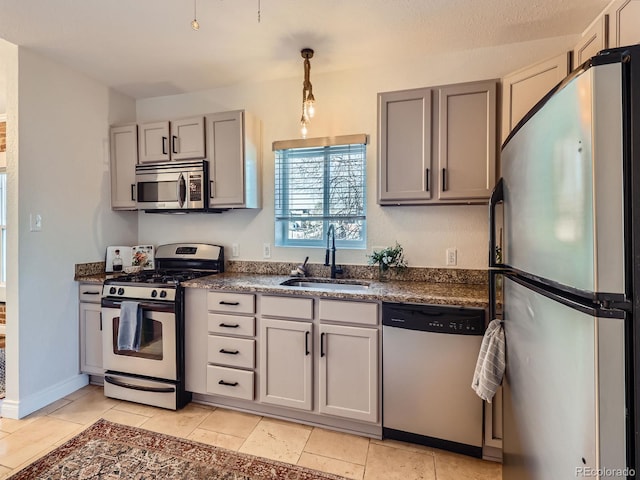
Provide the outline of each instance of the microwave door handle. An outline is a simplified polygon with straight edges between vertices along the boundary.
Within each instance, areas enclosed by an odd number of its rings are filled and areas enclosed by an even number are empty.
[[[184,206],[186,199],[186,184],[183,173],[180,173],[177,184],[177,196],[180,209]]]

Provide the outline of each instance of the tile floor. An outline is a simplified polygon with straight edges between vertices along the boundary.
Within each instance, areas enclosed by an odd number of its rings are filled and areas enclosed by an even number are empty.
[[[90,385],[21,420],[0,418],[0,479],[5,478],[71,438],[100,418],[115,422],[182,437],[228,449],[296,464],[344,476],[353,479],[370,480],[382,479],[387,480],[500,480],[502,467],[498,464],[425,447],[393,441],[381,441],[224,409],[192,404],[177,412],[106,398],[101,387]]]

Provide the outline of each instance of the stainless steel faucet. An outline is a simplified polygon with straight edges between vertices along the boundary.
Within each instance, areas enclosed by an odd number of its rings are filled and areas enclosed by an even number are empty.
[[[343,272],[342,268],[336,268],[335,257],[336,250],[335,243],[335,229],[333,223],[329,227],[327,234],[327,240],[325,258],[325,266],[331,266],[330,273],[330,278],[335,279],[337,274],[342,274]],[[329,255],[331,249],[331,264],[329,264]],[[330,249],[330,239],[332,240]]]

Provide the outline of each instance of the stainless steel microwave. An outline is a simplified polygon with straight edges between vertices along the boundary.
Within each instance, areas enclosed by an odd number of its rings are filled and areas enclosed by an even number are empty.
[[[208,160],[190,160],[188,161],[176,161],[157,163],[140,164],[136,165],[136,205],[139,210],[152,211],[171,211],[175,212],[200,211],[206,211],[208,206]]]

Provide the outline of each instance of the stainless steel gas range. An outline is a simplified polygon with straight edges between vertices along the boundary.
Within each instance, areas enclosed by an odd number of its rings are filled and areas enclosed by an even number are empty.
[[[206,244],[183,243],[162,245],[156,249],[156,269],[112,278],[105,281],[101,301],[103,325],[103,364],[105,369],[104,390],[106,396],[175,410],[181,408],[191,400],[191,394],[185,391],[184,289],[179,282],[224,271],[224,249],[220,246]]]

